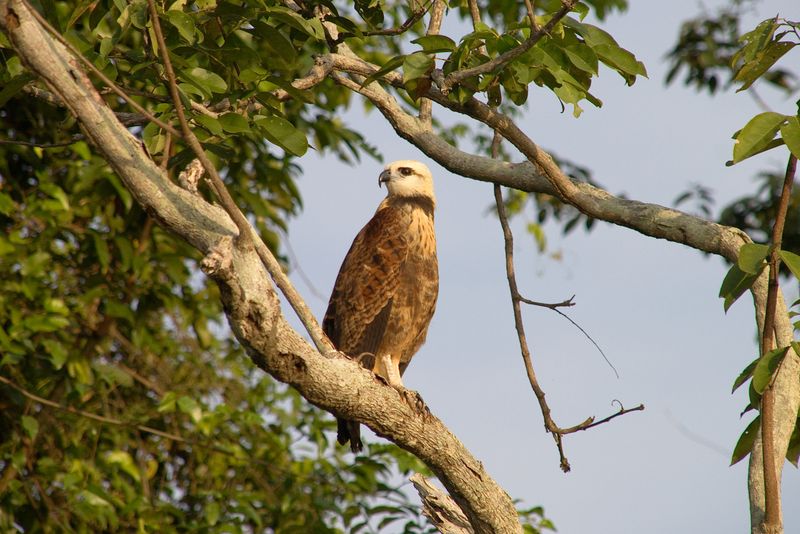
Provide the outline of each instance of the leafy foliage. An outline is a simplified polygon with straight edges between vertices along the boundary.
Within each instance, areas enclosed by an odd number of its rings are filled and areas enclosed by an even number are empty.
[[[262,376],[227,332],[216,287],[199,274],[194,250],[162,231],[150,215],[142,211],[105,162],[93,154],[75,120],[24,67],[5,36],[0,34],[0,136],[9,141],[0,145],[0,271],[0,389],[0,529],[33,531],[378,532],[429,533],[430,528],[398,482],[398,476],[426,469],[416,458],[392,445],[372,444],[368,456],[350,457],[331,445],[333,419],[304,402],[294,391]],[[396,55],[405,74],[408,103],[425,91],[436,54],[455,50],[455,41],[444,36],[414,40],[422,51],[403,56],[399,34],[421,37],[422,23],[404,4],[363,1],[337,7],[329,2],[286,3],[274,1],[182,0],[157,6],[168,50],[157,47],[146,1],[44,1],[35,6],[60,33],[101,71],[160,120],[176,125],[176,115],[165,86],[162,59],[167,52],[175,66],[179,91],[192,128],[222,174],[236,201],[247,211],[267,244],[278,252],[280,232],[303,205],[296,186],[300,158],[312,149],[352,162],[366,155],[379,159],[379,152],[338,117],[350,103],[351,93],[328,79],[308,90],[292,86],[331,45],[316,11],[327,8],[326,18],[365,59],[381,63]],[[113,95],[105,100],[173,179],[194,157],[187,147]],[[539,507],[521,512],[529,532],[553,527]],[[621,0],[594,1],[599,13],[625,6]]]
[[[372,452],[368,461],[354,463],[331,451],[329,439],[332,420],[305,403],[291,390],[263,377],[226,334],[216,288],[197,276],[192,249],[166,234],[133,201],[104,162],[91,154],[84,142],[65,148],[40,150],[1,144],[0,171],[0,269],[6,274],[0,283],[0,407],[0,528],[69,530],[222,531],[328,532],[390,517],[402,518],[411,533],[425,530],[403,492],[394,487],[392,465],[405,455],[392,446]],[[36,139],[47,139],[61,110],[30,104],[3,109],[3,129]],[[269,194],[249,194],[248,205],[282,219],[296,208],[296,196],[284,205],[272,201],[286,194],[279,179],[264,184]],[[240,192],[257,186],[242,173]],[[379,508],[374,499],[391,499],[397,503]],[[61,409],[32,399],[31,394],[47,400]]]
[[[667,56],[670,61],[666,82],[673,83],[684,70],[684,84],[712,94],[731,85],[735,81],[744,83],[740,90],[746,89],[757,78],[791,93],[795,88],[797,76],[785,69],[772,68],[774,63],[790,48],[787,43],[779,44],[772,40],[777,23],[776,19],[769,19],[750,32],[741,34],[740,23],[743,16],[757,0],[734,0],[711,15],[707,13],[683,23],[676,44]]]

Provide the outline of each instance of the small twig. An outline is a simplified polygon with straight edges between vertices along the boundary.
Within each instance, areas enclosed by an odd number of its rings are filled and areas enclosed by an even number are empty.
[[[203,448],[230,456],[238,457],[237,453],[215,444],[184,437],[177,434],[163,431],[155,428],[89,412],[61,404],[39,396],[27,390],[0,374],[0,382],[14,389],[27,398],[39,404],[104,424],[133,429],[145,433],[161,437],[172,441]],[[248,457],[247,462],[256,463],[273,469],[277,469],[274,464],[256,457]]]
[[[573,8],[578,0],[562,0],[562,6],[544,26],[531,33],[530,37],[524,41],[518,46],[498,56],[492,60],[472,68],[457,70],[444,77],[439,83],[439,90],[446,96],[454,86],[466,79],[471,77],[489,73],[498,70],[518,57],[534,46],[539,40],[550,32],[562,18],[566,16]]]
[[[560,307],[571,307],[575,305],[573,301],[575,297],[575,294],[568,299],[561,302],[555,303],[547,303],[535,301],[528,299],[518,295],[517,298],[523,303],[535,306],[547,308],[555,311]]]
[[[797,158],[790,153],[771,238],[771,249],[769,257],[768,289],[763,326],[761,349],[762,358],[775,347],[775,317],[779,286],[778,276],[781,259],[779,255],[787,212],[796,170]],[[780,486],[776,461],[776,455],[774,439],[774,418],[775,394],[771,380],[762,394],[761,409],[762,462],[764,473],[765,507],[764,531],[769,532],[780,527]]]
[[[543,303],[532,301],[518,295],[519,300],[523,303],[547,308],[553,310],[567,320],[581,332],[595,347],[612,370],[617,378],[620,379],[619,374],[616,368],[611,362],[605,353],[599,345],[588,332],[584,329],[575,321],[557,308],[567,306],[573,306],[574,295],[567,301],[553,304]]]
[[[576,431],[583,431],[600,425],[608,422],[613,419],[631,412],[638,411],[643,411],[645,408],[643,404],[639,404],[637,407],[627,409],[623,406],[621,402],[615,399],[611,404],[616,404],[619,406],[619,410],[615,413],[603,419],[595,421],[588,425],[577,428]]]
[[[538,31],[538,27],[536,23],[535,16],[535,5],[533,0],[525,0],[525,4],[531,28],[534,33]]]
[[[426,35],[438,35],[440,30],[446,5],[445,0],[433,0],[430,11],[431,15]],[[420,99],[419,119],[430,128],[432,123],[432,103],[430,99],[424,98]]]
[[[513,235],[510,228],[500,185],[494,183],[494,193],[496,206],[504,237],[507,280],[511,296],[515,326],[517,331],[520,348],[529,382],[540,406],[546,430],[553,435],[559,453],[561,470],[568,472],[571,468],[563,447],[563,436],[597,426],[608,422],[615,418],[630,412],[644,409],[643,405],[630,409],[625,409],[621,404],[618,412],[598,421],[591,416],[578,425],[566,428],[559,427],[552,417],[550,408],[545,398],[545,393],[539,384],[532,362],[532,358],[525,333],[520,304],[524,302],[531,304],[542,304],[565,317],[576,326],[597,346],[583,329],[557,308],[574,305],[572,301],[574,297],[560,303],[551,304],[539,303],[521,297],[516,281],[513,254]],[[495,131],[492,143],[492,157],[497,159],[499,152],[499,146],[502,138],[499,132]],[[601,349],[601,355],[608,361]],[[616,374],[616,369],[609,363]]]
[[[158,42],[168,80],[168,85],[185,139],[201,163],[209,178],[213,189],[223,208],[235,223],[238,231],[237,245],[245,248],[253,246],[273,280],[283,293],[303,324],[316,347],[322,354],[334,350],[322,331],[318,323],[283,271],[272,253],[260,238],[254,240],[255,231],[235,203],[214,166],[204,151],[199,141],[190,128],[184,112],[169,54],[161,29],[158,14],[154,0],[148,0],[148,4],[154,32]]]
[[[405,21],[399,27],[379,30],[374,30],[362,32],[361,35],[365,37],[372,36],[396,36],[406,32],[413,27],[416,23],[420,21],[427,12],[430,7],[436,0],[432,0],[429,4],[418,11],[412,12],[412,15]],[[351,34],[341,34],[338,39],[340,43],[343,38],[351,36]]]
[[[152,122],[167,131],[180,138],[180,133],[171,126],[158,119],[143,107],[137,103],[104,74],[90,61],[86,58],[54,28],[50,24],[40,13],[29,4],[28,0],[21,0],[34,18],[58,41],[64,46],[87,67],[121,98]]]
[[[193,443],[192,441],[175,434],[163,431],[150,427],[127,422],[117,419],[96,414],[60,404],[38,396],[30,392],[3,376],[0,376],[0,383],[3,383],[14,389],[27,398],[37,403],[89,419],[106,424],[125,427],[134,428],[140,431],[159,436],[174,441],[186,443]]]
[[[62,148],[83,140],[83,136],[81,135],[77,138],[73,137],[70,141],[55,143],[40,143],[25,141],[0,139],[0,145],[16,145],[40,148],[44,149],[53,148]]]

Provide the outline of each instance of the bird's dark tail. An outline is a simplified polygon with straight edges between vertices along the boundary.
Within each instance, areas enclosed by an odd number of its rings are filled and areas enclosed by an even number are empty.
[[[350,442],[350,448],[353,453],[357,453],[363,450],[363,446],[360,435],[360,424],[354,421],[337,418],[337,440],[339,444],[344,445]]]
[[[352,453],[357,453],[363,451],[363,444],[361,440],[360,427],[359,422],[337,418],[337,440],[339,444],[344,445],[349,442]],[[373,370],[376,358],[373,354],[365,352],[354,359],[362,365],[365,369]]]

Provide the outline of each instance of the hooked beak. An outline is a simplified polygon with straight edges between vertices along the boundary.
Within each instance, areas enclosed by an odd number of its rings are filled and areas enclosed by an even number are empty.
[[[380,188],[383,183],[390,181],[391,177],[391,173],[390,170],[386,169],[387,170],[384,170],[380,173],[378,183],[378,184]]]

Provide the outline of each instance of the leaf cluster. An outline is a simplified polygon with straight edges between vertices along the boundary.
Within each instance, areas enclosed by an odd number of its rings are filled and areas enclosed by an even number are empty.
[[[735,82],[744,83],[740,90],[748,88],[754,79],[759,78],[775,87],[790,93],[794,90],[797,78],[791,71],[781,68],[773,68],[774,63],[787,51],[787,43],[764,47],[771,39],[763,37],[773,35],[777,20],[769,19],[750,32],[742,33],[740,27],[742,18],[757,0],[734,0],[712,14],[706,13],[682,23],[677,42],[667,55],[670,65],[666,79],[668,84],[677,80],[683,72],[683,83],[698,90],[706,90],[712,94],[728,87]],[[744,63],[751,65],[743,70]],[[758,55],[757,61],[752,61]]]

